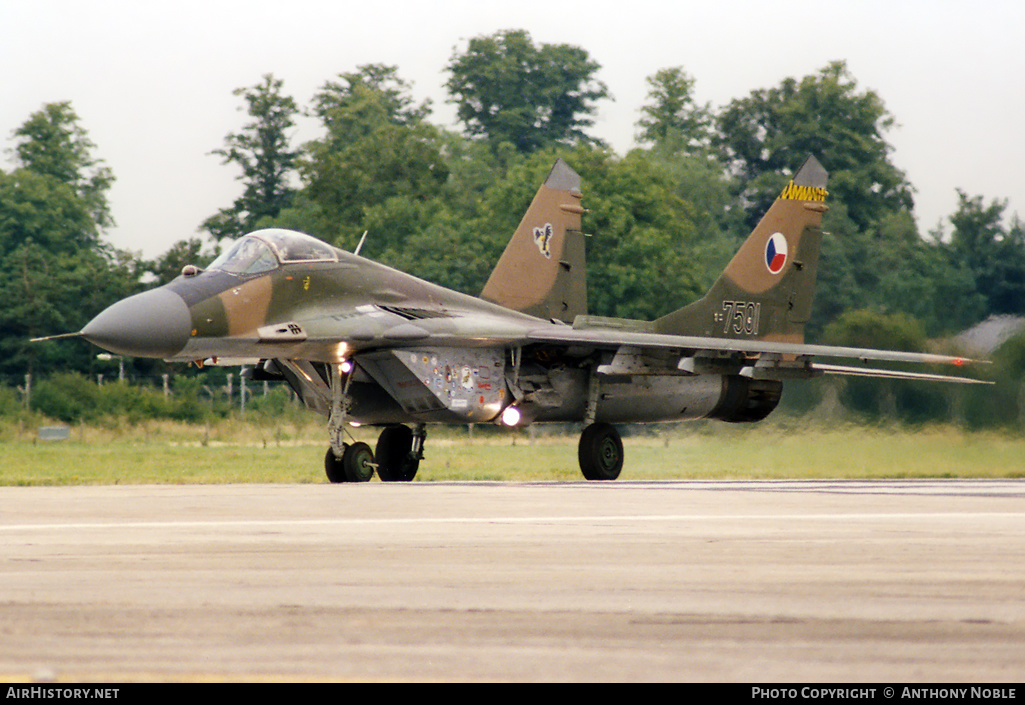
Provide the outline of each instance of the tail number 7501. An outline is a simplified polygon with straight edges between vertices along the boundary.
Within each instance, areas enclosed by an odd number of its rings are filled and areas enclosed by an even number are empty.
[[[715,315],[715,320],[723,325],[723,334],[728,335],[732,333],[738,335],[758,335],[761,303],[742,301],[723,301],[722,312]]]

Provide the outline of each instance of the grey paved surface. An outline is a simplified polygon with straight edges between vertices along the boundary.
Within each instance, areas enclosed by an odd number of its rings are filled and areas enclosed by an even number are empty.
[[[775,482],[720,482],[497,484],[146,486],[0,489],[0,679],[117,680],[401,680],[1024,681],[1025,668],[1025,481]]]

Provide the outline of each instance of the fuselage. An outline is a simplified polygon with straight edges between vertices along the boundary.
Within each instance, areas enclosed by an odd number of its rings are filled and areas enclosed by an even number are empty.
[[[311,409],[330,415],[334,396],[332,370],[344,365],[348,419],[366,424],[491,422],[515,404],[521,422],[573,422],[589,417],[608,422],[646,422],[736,416],[736,405],[747,399],[749,382],[724,373],[687,374],[673,368],[639,374],[603,373],[596,382],[595,372],[613,353],[592,345],[556,347],[531,342],[530,331],[548,328],[570,329],[566,323],[541,319],[441,287],[293,232],[276,230],[251,233],[206,271],[190,270],[170,283],[114,304],[86,326],[82,335],[100,346],[120,354],[184,362],[248,364],[266,378],[285,379]],[[779,398],[770,393],[769,411]]]

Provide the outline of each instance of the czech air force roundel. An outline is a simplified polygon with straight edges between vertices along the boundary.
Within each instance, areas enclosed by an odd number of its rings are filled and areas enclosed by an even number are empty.
[[[770,237],[766,245],[765,252],[765,264],[770,273],[775,274],[779,274],[783,269],[787,261],[788,253],[788,246],[786,238],[781,233],[777,232]]]

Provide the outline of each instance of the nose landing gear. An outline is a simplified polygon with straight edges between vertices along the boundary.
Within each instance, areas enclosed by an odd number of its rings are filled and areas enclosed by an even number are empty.
[[[348,482],[365,482],[371,480],[376,467],[373,454],[368,444],[361,442],[350,444],[345,444],[341,458],[335,454],[334,448],[329,448],[325,457],[325,468],[328,479],[331,483]]]
[[[325,470],[330,483],[370,481],[375,471],[383,482],[408,482],[414,479],[423,456],[423,450],[426,433],[424,425],[418,425],[415,430],[403,425],[386,427],[380,434],[375,453],[367,443],[359,442],[342,445],[342,453],[339,457],[333,447],[328,449],[325,459]]]

